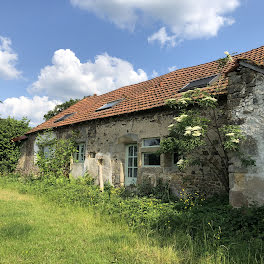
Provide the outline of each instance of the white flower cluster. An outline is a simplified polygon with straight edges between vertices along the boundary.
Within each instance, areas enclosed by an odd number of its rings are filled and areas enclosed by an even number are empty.
[[[199,126],[195,126],[193,127],[189,126],[185,128],[185,131],[184,136],[191,135],[197,137],[201,136],[202,132],[201,134],[201,129],[203,129]]]
[[[178,122],[182,122],[184,118],[185,120],[185,118],[189,116],[185,114],[183,114],[178,117],[174,117],[174,120]]]
[[[217,99],[209,96],[206,96],[206,97],[201,100],[203,101],[216,102],[217,102]]]
[[[184,160],[182,159],[180,159],[177,163],[178,166],[180,166],[184,164]]]
[[[236,143],[238,144],[240,141],[238,138],[232,138],[231,140],[231,142]],[[232,133],[227,133],[226,136],[231,138],[232,137],[234,137],[235,135],[235,133],[231,132]]]
[[[170,98],[172,99],[168,99],[167,102],[175,102],[177,100],[174,98]]]
[[[229,61],[233,61],[233,59],[229,52],[227,51],[224,52],[224,53],[227,57]]]
[[[180,98],[178,101],[179,104],[187,105],[189,103],[187,102],[193,100],[189,98]]]

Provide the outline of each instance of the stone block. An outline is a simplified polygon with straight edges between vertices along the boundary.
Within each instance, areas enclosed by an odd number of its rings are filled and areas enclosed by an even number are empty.
[[[231,190],[229,194],[229,201],[231,205],[235,208],[239,208],[244,206],[248,206],[248,201],[246,196],[240,191],[233,191]]]

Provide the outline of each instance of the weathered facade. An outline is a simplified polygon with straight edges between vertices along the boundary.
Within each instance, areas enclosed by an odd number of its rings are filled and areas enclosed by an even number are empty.
[[[85,158],[83,162],[73,162],[71,165],[71,176],[76,177],[84,176],[86,172],[96,179],[96,183],[99,184],[99,175],[100,165],[102,169],[103,180],[115,186],[137,184],[141,182],[145,179],[156,185],[158,178],[169,181],[171,187],[176,193],[183,188],[202,191],[210,194],[224,190],[218,180],[208,173],[207,169],[201,170],[190,169],[188,173],[182,174],[175,163],[179,160],[174,160],[174,153],[160,154],[160,164],[145,164],[144,159],[146,155],[155,154],[159,150],[159,146],[144,146],[144,140],[162,139],[168,135],[168,127],[172,122],[174,115],[172,111],[165,108],[145,112],[130,114],[118,117],[113,117],[101,120],[96,120],[68,127],[63,127],[54,131],[58,138],[70,135],[72,130],[80,132],[77,143],[85,145]],[[37,170],[34,163],[34,152],[37,132],[25,142],[18,168],[27,173],[33,172]],[[131,146],[136,153],[130,157],[128,152]],[[129,175],[129,169],[136,171],[137,175]],[[130,166],[131,159],[134,164]]]
[[[37,134],[48,128],[53,128],[57,137],[65,137],[73,130],[78,130],[80,134],[78,141],[78,149],[81,154],[77,157],[78,162],[71,163],[71,173],[73,177],[83,176],[87,172],[99,182],[100,173],[104,181],[116,186],[136,184],[148,178],[154,186],[159,178],[169,181],[172,188],[176,194],[183,188],[202,191],[208,194],[222,191],[223,187],[219,181],[211,175],[207,168],[191,168],[183,175],[176,166],[177,158],[174,153],[158,155],[156,153],[159,148],[159,142],[168,135],[168,128],[175,114],[164,105],[165,100],[171,98],[179,98],[181,94],[181,89],[194,80],[216,76],[218,70],[216,61],[205,64],[179,70],[143,83],[121,88],[104,95],[88,97],[46,122],[28,132],[28,139],[24,142],[21,159],[18,167],[26,173],[32,172],[37,168],[34,164],[35,141]],[[239,124],[247,137],[247,142],[241,146],[242,152],[252,157],[256,162],[256,167],[244,167],[236,156],[230,153],[229,157],[230,201],[233,206],[237,207],[255,202],[264,204],[264,140],[264,112],[263,108],[264,92],[264,72],[260,64],[264,58],[264,47],[256,49],[236,56],[234,62],[225,69],[226,77],[222,83],[221,90],[216,92],[221,93],[221,106],[227,111],[221,122]],[[214,92],[214,85],[208,90]]]
[[[230,164],[229,168],[230,176],[230,201],[233,206],[238,207],[245,205],[246,206],[253,203],[262,204],[264,203],[264,71],[263,67],[250,62],[242,61],[239,68],[229,74],[228,99],[228,105],[229,119],[231,123],[240,125],[241,128],[247,138],[246,142],[241,147],[241,152],[255,161],[255,166],[244,166],[240,159],[230,153]]]

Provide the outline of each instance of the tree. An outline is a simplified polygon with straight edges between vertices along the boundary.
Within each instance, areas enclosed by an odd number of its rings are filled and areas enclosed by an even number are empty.
[[[21,120],[17,120],[13,118],[9,117],[6,119],[0,119],[0,172],[6,172],[4,171],[12,172],[16,167],[16,165],[20,155],[20,144],[22,143],[17,142],[13,142],[12,139],[14,138],[22,135],[30,129],[29,125],[29,121],[25,118]]]
[[[61,104],[54,106],[56,107],[52,110],[48,111],[48,113],[44,115],[44,117],[45,121],[46,121],[58,114],[64,110],[68,108],[73,105],[79,101],[81,100],[79,99],[71,99]]]

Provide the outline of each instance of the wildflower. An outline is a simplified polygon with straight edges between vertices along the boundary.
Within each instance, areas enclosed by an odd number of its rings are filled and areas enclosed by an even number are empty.
[[[173,124],[171,124],[167,127],[170,128],[171,128],[175,125]]]
[[[232,139],[231,142],[235,143],[239,143],[240,140],[238,139]]]
[[[230,55],[228,51],[225,51],[224,54],[228,56]]]
[[[227,133],[226,136],[231,137],[235,135],[234,133]]]

